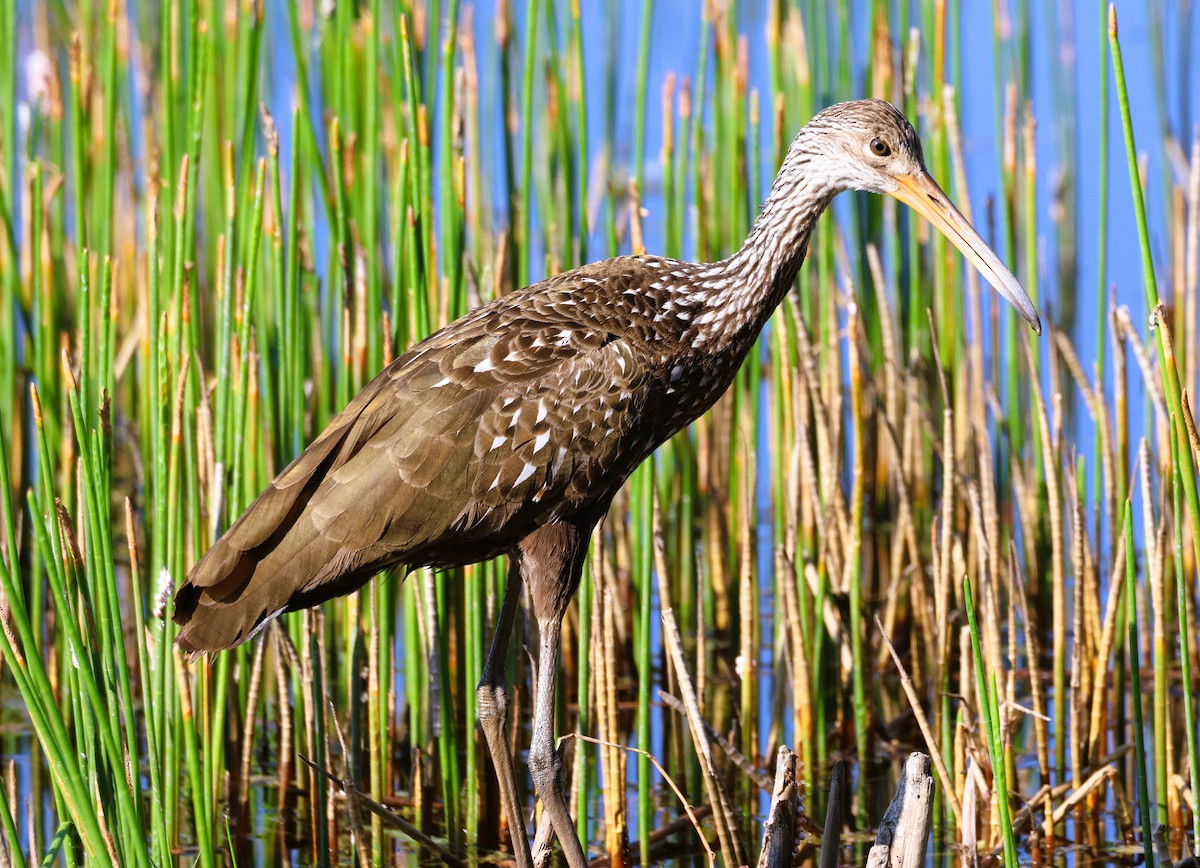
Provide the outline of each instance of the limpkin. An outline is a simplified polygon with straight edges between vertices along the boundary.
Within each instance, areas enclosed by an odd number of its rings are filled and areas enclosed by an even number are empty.
[[[579,580],[591,532],[628,476],[655,448],[707,410],[727,389],[769,317],[793,283],[816,220],[837,193],[850,188],[890,194],[922,214],[952,241],[1040,335],[1040,318],[1028,295],[926,171],[917,134],[902,114],[886,101],[866,100],[833,105],[813,117],[792,142],[763,208],[740,251],[717,263],[690,263],[650,256],[623,256],[581,267],[493,300],[420,342],[385,368],[270,485],[196,564],[174,598],[179,647],[187,652],[218,651],[248,640],[275,616],[352,592],[385,567],[460,566],[508,553],[509,571],[499,619],[477,692],[481,727],[494,762],[519,866],[531,866],[527,836],[504,732],[507,706],[503,664],[523,581],[528,584],[540,636],[529,763],[532,780],[572,868],[587,865],[565,798],[552,731],[561,621]]]

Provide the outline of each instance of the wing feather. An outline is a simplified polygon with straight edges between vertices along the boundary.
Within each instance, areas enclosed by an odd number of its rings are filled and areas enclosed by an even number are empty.
[[[388,563],[466,562],[503,548],[518,535],[599,495],[594,486],[628,447],[639,413],[631,404],[646,390],[631,374],[632,347],[608,325],[587,318],[585,305],[575,305],[565,275],[536,288],[494,302],[423,341],[382,371],[274,481],[197,563],[176,597],[175,620],[184,625],[178,643],[187,650],[210,650],[242,642],[273,615],[350,591]]]

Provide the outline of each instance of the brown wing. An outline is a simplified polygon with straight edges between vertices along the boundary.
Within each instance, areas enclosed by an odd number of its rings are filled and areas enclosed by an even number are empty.
[[[605,494],[602,483],[633,444],[645,382],[654,379],[627,338],[578,313],[586,308],[576,286],[562,277],[545,285],[495,302],[437,333],[394,362],[362,390],[307,449],[289,465],[199,561],[176,596],[175,620],[184,626],[177,641],[186,651],[211,650],[238,645],[279,612],[303,608],[355,589],[380,568],[397,563],[465,563],[499,553],[532,527],[579,509]]]

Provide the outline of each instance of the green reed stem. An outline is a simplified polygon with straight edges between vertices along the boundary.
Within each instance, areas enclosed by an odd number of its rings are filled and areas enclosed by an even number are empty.
[[[251,348],[251,328],[258,281],[258,255],[262,232],[266,161],[259,160],[255,176],[253,207],[250,226],[251,231],[245,266],[246,276],[241,307],[237,312],[239,364],[239,378],[234,391],[235,396],[232,411],[232,431],[241,433],[245,430],[248,408],[252,359]],[[240,512],[247,502],[242,491],[242,479],[247,473],[246,465],[249,459],[245,449],[235,449],[232,454],[233,468],[231,485],[233,514]]]
[[[528,285],[531,279],[530,256],[532,246],[533,146],[534,137],[533,92],[537,51],[537,23],[542,0],[529,0],[526,11],[525,49],[522,88],[521,114],[522,148],[520,227],[518,242],[519,267],[517,277],[519,286]]]
[[[182,689],[184,693],[184,709],[182,717],[187,769],[190,784],[195,828],[195,844],[198,850],[199,861],[203,868],[211,868],[215,865],[211,818],[209,808],[208,790],[202,770],[201,747],[194,714],[197,694],[190,691],[186,681]],[[181,670],[183,665],[177,656],[177,665]]]
[[[1132,706],[1135,754],[1136,783],[1143,838],[1142,843],[1147,866],[1152,864],[1151,814],[1148,787],[1148,775],[1141,688],[1137,608],[1135,551],[1133,539],[1131,501],[1127,498],[1125,502],[1123,523],[1125,543],[1126,595],[1125,599],[1127,623],[1127,651],[1129,655],[1131,683],[1130,699]]]
[[[15,3],[6,3],[0,10],[0,106],[4,107],[0,114],[0,195],[12,190],[18,175],[17,122],[16,106],[17,102],[17,8]],[[5,235],[10,255],[13,251],[12,230],[8,205],[0,198],[0,215],[5,223]]]
[[[0,583],[9,607],[6,621],[10,628],[3,631],[4,637],[0,650],[24,700],[35,732],[48,760],[50,771],[68,808],[88,853],[102,864],[108,852],[97,813],[59,706],[55,699],[56,695],[44,666],[24,602],[25,598],[19,574],[11,571],[4,558],[0,558]],[[7,534],[12,528],[11,482],[9,475],[9,456],[4,427],[0,425],[0,502],[4,503]],[[29,494],[34,519],[32,523],[35,533],[43,539],[44,533],[32,490]],[[9,551],[9,561],[15,564],[15,552]],[[12,535],[6,535],[7,541],[17,539]],[[10,837],[15,849],[17,837]],[[11,628],[15,628],[16,636],[12,635]]]
[[[698,212],[693,243],[693,256],[703,261],[711,256],[711,238],[707,228],[704,206],[703,163],[701,157],[704,132],[704,107],[706,103],[710,41],[712,28],[705,11],[701,16],[700,39],[697,55],[694,104],[688,135],[693,207]]]
[[[651,41],[651,25],[653,18],[654,0],[643,0],[636,72],[636,79],[634,119],[634,148],[633,163],[637,192],[640,202],[644,195],[646,98],[648,89],[648,78]]]
[[[107,4],[102,16],[104,20],[104,35],[100,58],[104,112],[103,124],[105,145],[101,172],[98,179],[100,195],[94,199],[97,210],[93,218],[93,225],[96,229],[97,237],[96,249],[102,253],[112,253],[112,220],[115,183],[117,172],[117,146],[116,111],[119,100],[116,81],[117,53],[116,49],[118,5]]]
[[[579,89],[575,99],[577,147],[576,159],[577,183],[577,205],[578,259],[581,264],[588,261],[588,244],[590,233],[588,209],[589,195],[589,165],[591,154],[589,147],[587,88],[580,3],[572,3],[571,10],[570,51],[575,61],[575,75]]]
[[[1096,310],[1096,352],[1095,373],[1098,392],[1103,392],[1106,380],[1107,354],[1106,336],[1108,315],[1107,298],[1108,211],[1109,139],[1108,125],[1109,111],[1108,76],[1106,67],[1099,76],[1098,123],[1099,149],[1097,257]],[[1104,514],[1105,495],[1111,498],[1112,492],[1103,492],[1102,479],[1103,461],[1093,461],[1093,502],[1096,513],[1096,551],[1102,551],[1101,530],[1104,524],[1100,517]],[[1106,57],[1107,33],[1105,10],[1109,0],[1099,0],[1099,57]],[[1103,440],[1100,425],[1097,424],[1093,442],[1093,454],[1099,458],[1102,454]]]
[[[99,647],[113,649],[102,656],[107,709],[112,733],[120,734],[122,710],[125,729],[121,744],[137,744],[137,736],[130,676],[121,629],[119,593],[114,575],[109,514],[110,492],[104,476],[102,453],[108,454],[103,442],[103,424],[95,424],[89,438],[77,383],[72,376],[64,352],[64,371],[67,380],[69,401],[80,451],[80,465],[84,498],[82,517],[87,540],[87,573],[90,601],[95,610],[90,614],[100,628]],[[142,827],[140,775],[131,775],[129,781],[132,791],[127,807],[133,813],[122,818],[133,823],[121,830],[129,833]],[[120,754],[111,754],[109,759],[119,768],[124,765],[116,760]],[[101,316],[102,327],[108,317]]]
[[[36,265],[31,269],[30,292],[30,312],[34,320],[32,329],[32,373],[45,400],[43,407],[45,414],[42,421],[52,430],[54,440],[60,435],[58,412],[59,404],[58,382],[55,376],[55,308],[52,297],[53,287],[47,284],[41,267],[43,246],[44,202],[44,168],[41,159],[35,159],[32,164],[30,222],[32,236],[30,240],[31,260]]]
[[[139,814],[123,774],[125,753],[117,748],[123,742],[110,715],[111,702],[103,697],[94,671],[95,659],[94,643],[85,640],[84,623],[93,619],[90,611],[83,622],[80,618],[81,613],[68,606],[61,619],[69,649],[79,664],[75,670],[81,683],[89,711],[95,714],[97,727],[83,732],[98,735],[101,754],[97,764],[106,763],[116,804],[112,814],[121,824],[129,823],[131,829],[137,829]],[[43,497],[31,491],[30,496],[35,515],[33,525],[47,568],[55,600],[70,600],[74,597],[68,588],[67,577],[62,572],[65,564],[72,561],[71,556],[62,550],[59,531],[51,503],[55,502],[50,462],[52,454],[41,418],[40,406],[35,406],[35,421],[39,440],[38,459]],[[149,859],[144,840],[141,847],[134,847],[126,856],[143,868],[149,868]],[[53,693],[47,680],[40,688],[49,706],[54,706]],[[60,744],[71,744],[63,731]],[[32,394],[35,405],[39,405],[35,389]],[[96,854],[104,852],[104,848],[98,848]]]
[[[227,147],[222,161],[226,172],[226,190],[224,240],[224,265],[218,280],[219,312],[218,316],[216,372],[218,387],[215,397],[215,437],[218,461],[232,461],[235,444],[240,444],[242,430],[230,424],[231,401],[235,393],[230,381],[233,358],[233,339],[237,314],[235,307],[236,301],[235,280],[237,262],[236,239],[238,204],[231,151]]]
[[[1119,39],[1115,7],[1110,4],[1108,22],[1109,40],[1126,149],[1127,163],[1136,217],[1143,272],[1143,284],[1148,312],[1157,313],[1159,298],[1150,244],[1144,197],[1137,164],[1137,154]],[[1190,521],[1196,569],[1200,570],[1200,497],[1197,492],[1197,475],[1190,444],[1185,441],[1180,443],[1178,452],[1182,462],[1182,478]],[[1157,327],[1154,331],[1160,371],[1168,414],[1183,418],[1180,383],[1174,360],[1172,348],[1165,343],[1164,330]],[[1183,437],[1185,432],[1177,430],[1176,439]]]
[[[483,591],[491,572],[491,564],[465,567],[463,571],[463,602],[465,626],[465,660],[464,667],[468,686],[477,683],[482,672],[485,650],[484,643],[484,615],[486,604]],[[467,843],[474,843],[478,837],[479,817],[479,782],[477,724],[477,707],[469,690],[464,696],[465,725],[464,729],[465,745],[464,781],[465,785],[464,807],[465,813],[464,825]]]
[[[652,771],[649,756],[651,745],[650,711],[653,683],[650,633],[653,579],[653,541],[652,518],[655,480],[654,463],[652,459],[644,463],[635,473],[636,498],[634,502],[633,514],[637,523],[638,563],[638,630],[635,638],[638,679],[638,695],[636,729],[638,746],[644,751],[638,755],[638,837],[640,848],[641,865],[649,865],[650,834],[653,828],[653,814],[651,798]]]
[[[1177,436],[1171,440],[1172,456],[1172,491],[1174,538],[1174,569],[1176,584],[1176,600],[1178,609],[1181,676],[1190,785],[1192,793],[1200,793],[1200,750],[1197,743],[1196,701],[1193,692],[1191,645],[1195,640],[1196,630],[1191,620],[1187,599],[1191,592],[1186,579],[1184,567],[1185,560],[1184,549],[1182,487],[1180,464],[1178,452],[1181,439]],[[1200,847],[1200,810],[1194,810],[1192,814],[1194,833],[1193,850]],[[1171,422],[1172,428],[1177,428],[1180,422],[1173,416]]]
[[[985,730],[1003,836],[1005,864],[1006,868],[1016,868],[1019,864],[1010,812],[1006,765],[1001,738],[997,682],[1000,673],[992,673],[990,679],[986,672],[974,602],[973,590],[969,577],[963,576],[963,594],[970,631],[976,679],[980,718]]]
[[[308,169],[317,177],[321,193],[320,200],[325,206],[327,215],[332,212],[332,205],[330,183],[323,164],[317,157],[320,152],[317,135],[319,121],[313,109],[307,86],[296,87],[296,97],[299,109],[299,115],[303,122],[297,129],[303,138],[303,146],[310,157]],[[288,14],[288,29],[293,57],[296,64],[296,81],[305,83],[309,81],[308,62],[308,54],[304,48],[304,42],[299,23],[299,7],[294,3],[285,4]]]
[[[322,643],[317,628],[308,632],[308,652],[311,669],[309,673],[313,710],[312,737],[310,747],[313,752],[313,760],[320,768],[325,765],[327,753],[326,714],[327,676],[321,654]],[[324,820],[328,796],[328,783],[323,775],[315,775],[315,796],[312,800],[316,838],[316,862],[322,868],[329,865],[330,842],[328,825]],[[323,619],[313,618],[309,624],[323,624]]]
[[[592,675],[590,658],[592,637],[591,632],[593,581],[590,557],[585,564],[577,597],[579,618],[577,676],[578,731],[585,736],[592,735],[591,679]],[[586,746],[586,742],[578,741],[575,746],[574,764],[576,831],[585,850],[590,839],[589,800],[591,777],[591,752]]]
[[[453,845],[461,844],[462,827],[458,820],[460,813],[460,780],[458,760],[457,727],[454,716],[453,692],[451,686],[450,647],[450,632],[454,622],[450,615],[450,605],[446,585],[449,578],[443,574],[435,579],[436,601],[429,601],[429,605],[436,605],[440,626],[438,633],[440,662],[439,660],[441,727],[438,736],[438,747],[447,833]]]
[[[23,853],[19,845],[20,838],[14,820],[14,814],[8,800],[6,787],[0,787],[0,831],[3,831],[4,839],[8,848],[4,851],[13,868],[25,868],[26,864]],[[65,828],[70,828],[68,824],[64,824]]]
[[[343,141],[340,118],[335,116],[329,124],[329,146],[334,204],[332,233],[333,259],[330,264],[329,280],[332,313],[330,317],[334,338],[332,345],[339,351],[334,399],[337,406],[346,406],[355,390],[352,328],[353,324],[352,306],[354,302],[356,261],[353,240],[351,236],[343,164]]]
[[[404,582],[400,594],[402,610],[405,659],[411,663],[405,668],[405,695],[409,716],[409,726],[412,743],[424,750],[429,742],[426,722],[428,715],[424,708],[421,686],[429,680],[424,666],[425,654],[420,638],[419,611],[416,602],[416,577],[409,577],[413,580]],[[422,825],[426,816],[424,798],[416,800],[414,820],[418,826]]]
[[[459,0],[450,0],[443,52],[441,91],[442,107],[439,114],[442,124],[440,135],[440,194],[439,209],[442,221],[441,262],[451,301],[451,316],[456,317],[465,313],[463,296],[462,265],[464,238],[464,227],[462,201],[454,142],[454,129],[456,108],[454,82]]]

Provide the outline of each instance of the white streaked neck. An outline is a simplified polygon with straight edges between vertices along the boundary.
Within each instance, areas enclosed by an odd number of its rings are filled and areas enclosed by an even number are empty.
[[[728,258],[704,267],[698,277],[694,294],[705,310],[695,321],[697,343],[750,345],[792,284],[804,258],[813,227],[837,190],[808,173],[809,157],[797,140],[791,149],[753,226],[741,248]]]

